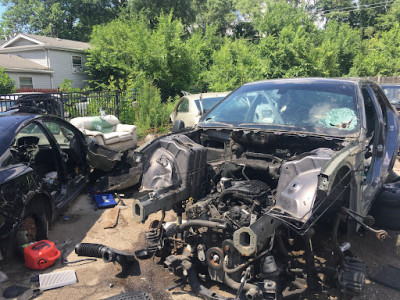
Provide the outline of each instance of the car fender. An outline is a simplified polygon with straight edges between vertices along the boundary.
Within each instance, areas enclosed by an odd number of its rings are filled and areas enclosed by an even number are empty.
[[[343,170],[346,170],[346,173],[350,172],[350,185],[351,189],[350,198],[348,201],[349,208],[361,213],[362,209],[361,194],[361,188],[363,164],[362,147],[362,143],[352,143],[344,148],[333,156],[333,157],[321,170],[318,180],[318,189],[325,192],[325,194],[329,195],[335,187],[334,184],[338,176],[343,176]]]

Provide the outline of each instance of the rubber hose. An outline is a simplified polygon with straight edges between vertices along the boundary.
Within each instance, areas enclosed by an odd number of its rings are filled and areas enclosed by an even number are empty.
[[[77,243],[75,247],[75,252],[78,256],[82,256],[93,257],[102,258],[103,256],[102,250],[105,246],[100,244],[84,243]]]

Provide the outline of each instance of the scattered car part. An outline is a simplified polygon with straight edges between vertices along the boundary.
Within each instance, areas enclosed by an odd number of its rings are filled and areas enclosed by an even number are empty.
[[[345,295],[354,296],[360,294],[364,285],[366,276],[366,267],[364,262],[359,259],[351,257],[346,257],[341,268],[340,268],[338,281],[339,281],[342,291]]]
[[[372,205],[371,213],[374,217],[378,226],[389,229],[400,230],[400,221],[399,217],[400,213],[400,182],[395,182],[393,183],[385,184],[382,189],[377,198],[373,206]]]
[[[111,193],[105,193],[101,194],[91,194],[91,196],[93,199],[98,209],[99,208],[111,208],[118,204],[117,203]]]
[[[124,293],[107,298],[101,299],[104,300],[152,300],[152,298],[147,292],[141,291],[134,291],[130,292]]]
[[[369,277],[374,281],[382,284],[396,290],[400,291],[400,284],[399,280],[400,274],[400,268],[390,265],[386,265],[382,266],[379,266]]]
[[[0,284],[8,280],[8,277],[5,273],[0,271]]]
[[[121,161],[124,152],[111,149],[99,144],[93,140],[89,140],[88,145],[88,155],[87,159],[92,168],[101,170],[102,171],[107,172],[111,171],[117,162]]]
[[[79,256],[86,256],[91,257],[102,258],[104,262],[113,262],[113,263],[117,262],[121,265],[122,269],[122,274],[127,274],[129,270],[133,265],[136,260],[135,256],[133,254],[123,251],[111,248],[100,244],[86,243],[80,243],[75,246],[75,253]]]
[[[77,279],[76,274],[74,270],[67,270],[65,271],[53,272],[45,274],[40,274],[39,277],[39,282],[40,290],[43,291],[47,290],[61,287],[77,283]]]
[[[117,225],[120,209],[118,206],[108,210],[103,216],[104,216],[101,221],[104,229],[113,228]]]
[[[95,258],[89,258],[81,259],[73,261],[68,261],[65,255],[66,250],[64,248],[61,252],[61,262],[64,266],[65,263],[65,265],[78,263],[86,261],[91,261],[93,262],[98,260]]]
[[[360,225],[371,232],[373,232],[376,236],[377,238],[381,240],[385,240],[388,236],[388,233],[384,230],[377,230],[369,226],[363,222],[358,219],[361,218],[364,220],[368,219],[371,220],[371,218],[370,216],[366,216],[364,217],[360,215],[353,211],[346,208],[342,207],[342,209],[347,216],[348,216],[355,221]],[[372,224],[374,223],[374,219],[372,219]]]
[[[93,193],[101,193],[124,190],[139,183],[143,173],[142,169],[143,165],[142,156],[132,150],[128,150],[120,152],[113,150],[106,150],[101,147],[95,147],[99,153],[89,158],[89,163],[94,167],[94,171],[90,175],[90,183],[93,188]]]
[[[24,254],[25,264],[28,268],[36,270],[42,270],[47,268],[53,265],[58,258],[60,257],[61,253],[56,247],[54,243],[50,241],[46,240],[42,240],[32,244],[24,248]]]
[[[152,213],[163,209],[168,210],[173,208],[174,204],[178,203],[185,199],[192,197],[196,198],[201,192],[202,179],[204,175],[206,164],[206,149],[200,145],[194,143],[191,139],[184,135],[172,135],[154,141],[149,145],[149,149],[144,159],[143,174],[141,191],[153,191],[134,201],[133,206],[134,218],[138,221],[143,221]]]
[[[9,299],[11,298],[14,299],[24,294],[31,289],[28,287],[13,285],[8,287],[3,291],[3,294],[2,294],[4,298]]]

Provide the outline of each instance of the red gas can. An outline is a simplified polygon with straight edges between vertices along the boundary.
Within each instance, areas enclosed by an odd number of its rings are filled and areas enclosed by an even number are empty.
[[[45,269],[54,264],[56,260],[60,257],[61,252],[56,248],[54,243],[50,241],[46,240],[41,240],[30,245],[24,249],[24,254],[25,264],[28,268],[40,270]]]

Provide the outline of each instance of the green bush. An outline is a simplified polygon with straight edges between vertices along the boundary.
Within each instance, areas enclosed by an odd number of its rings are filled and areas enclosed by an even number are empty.
[[[0,94],[7,94],[15,92],[17,90],[14,82],[6,72],[4,67],[3,66],[0,70]]]
[[[174,102],[170,99],[162,103],[160,91],[155,85],[153,81],[145,78],[146,77],[138,77],[137,79],[128,81],[128,92],[120,99],[119,114],[119,118],[122,123],[133,124],[137,125],[137,133],[139,138],[143,137],[150,132],[166,132],[170,126],[170,115],[174,106]]]

